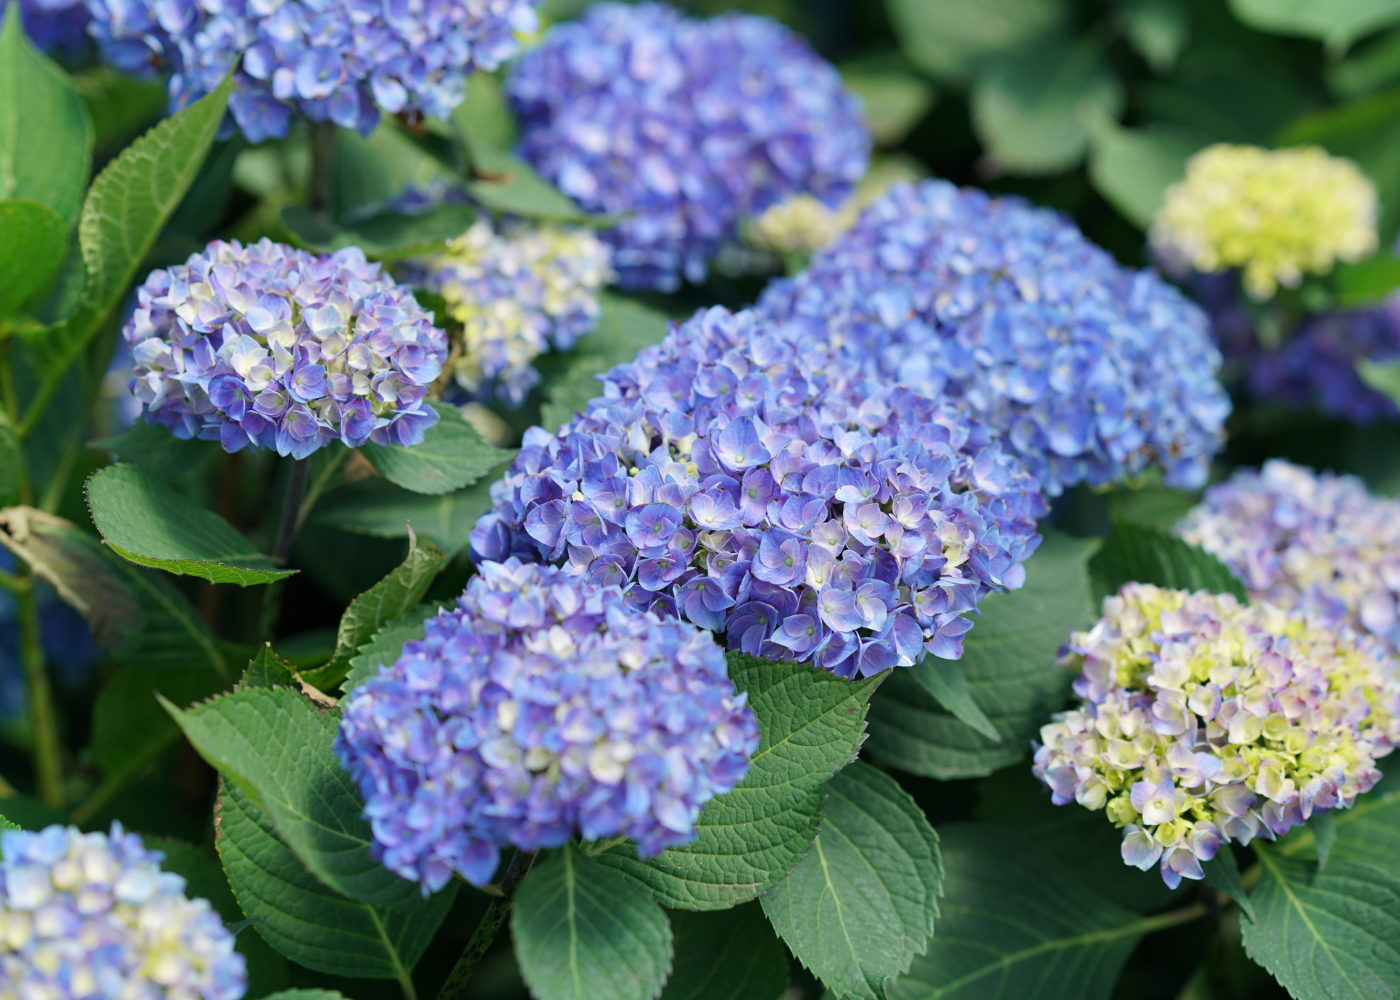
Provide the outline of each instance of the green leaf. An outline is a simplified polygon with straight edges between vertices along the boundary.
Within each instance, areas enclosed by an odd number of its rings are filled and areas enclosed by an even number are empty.
[[[424,603],[386,624],[376,632],[370,641],[361,646],[359,652],[350,660],[350,670],[341,687],[347,693],[377,674],[381,666],[393,663],[399,656],[405,643],[423,638],[427,619],[438,613],[441,607],[433,603]]]
[[[878,145],[886,147],[898,146],[931,109],[936,99],[935,89],[923,78],[896,65],[881,66],[863,62],[841,66],[842,81],[863,101],[866,124]]]
[[[8,13],[0,37],[0,199],[27,199],[41,203],[56,212],[64,235],[76,219],[92,165],[93,125],[83,102],[66,74],[36,49],[25,36],[18,10]]]
[[[292,989],[278,992],[267,996],[262,1000],[346,1000],[339,992],[331,990],[315,989]]]
[[[39,202],[30,200],[0,200],[0,320],[7,320],[30,313],[42,302],[52,287],[64,263],[68,249],[68,228],[53,209]]]
[[[336,223],[302,206],[283,207],[281,219],[298,244],[318,252],[328,253],[349,247],[359,247],[371,259],[394,261],[441,250],[446,242],[462,235],[472,224],[476,213],[467,205],[445,204],[423,214],[409,215],[385,212],[351,223]]]
[[[528,874],[517,890],[511,915],[511,932],[521,973],[535,1000],[652,1000],[657,997],[670,972],[673,945],[671,927],[662,909],[640,888],[589,859],[572,844],[566,844]]]
[[[18,503],[20,496],[20,471],[22,467],[23,455],[15,429],[4,411],[0,408],[0,508]]]
[[[470,137],[470,141],[499,149],[509,149],[515,147],[516,129],[514,118],[506,104],[499,80],[492,74],[477,72],[472,77],[463,100],[452,112],[452,122],[460,137]]]
[[[1256,843],[1255,850],[1263,874],[1252,894],[1258,921],[1240,924],[1247,954],[1271,973],[1298,1000],[1390,1000],[1394,995],[1393,984],[1400,983],[1400,879],[1391,871],[1335,858],[1324,873],[1313,863],[1291,858]]]
[[[576,348],[579,353],[601,357],[609,367],[631,361],[641,349],[661,342],[667,334],[671,322],[669,317],[632,299],[605,292],[600,295],[601,312],[598,325],[594,332],[581,339]]]
[[[569,198],[542,177],[524,160],[514,154],[468,137],[463,138],[469,148],[474,177],[466,183],[467,191],[482,205],[495,212],[544,221],[573,222],[593,222],[606,221],[590,216]]]
[[[379,629],[417,606],[443,563],[445,553],[431,545],[418,545],[413,538],[410,550],[403,563],[382,580],[352,601],[340,620],[335,651],[330,662],[323,667],[307,671],[302,676],[307,682],[325,690],[340,683],[348,673],[352,659],[361,646],[370,641]]]
[[[597,355],[585,355],[575,360],[562,376],[548,383],[545,388],[546,402],[541,406],[540,425],[552,434],[561,426],[573,420],[577,414],[583,411],[589,401],[600,396],[604,390],[598,376],[612,367],[606,359]]]
[[[934,928],[943,874],[937,836],[912,798],[890,776],[859,760],[828,780],[825,817],[813,847],[787,878],[776,884],[761,900],[764,911],[795,955],[829,988],[841,997],[883,1000],[887,983],[907,971],[915,958],[926,953]]]
[[[256,920],[252,928],[282,955],[314,971],[359,978],[406,979],[448,913],[460,885],[454,881],[415,911],[407,912],[379,908],[344,897],[317,880],[277,836],[270,821],[244,793],[232,784],[224,781],[216,817],[216,844],[233,892],[244,912]]]
[[[1231,593],[1245,603],[1248,599],[1243,584],[1222,562],[1213,555],[1176,537],[1161,529],[1117,519],[1106,545],[1089,563],[1097,599],[1113,594],[1125,583],[1134,581],[1172,589],[1207,590],[1213,593]]]
[[[269,582],[292,575],[297,570],[281,570],[222,518],[182,496],[154,474],[134,465],[115,465],[97,471],[87,480],[86,493],[93,521],[109,547],[131,562],[181,575],[193,575],[215,583],[233,583],[243,586]]]
[[[140,420],[118,435],[89,442],[87,448],[114,454],[123,462],[138,465],[162,477],[170,478],[188,472],[220,451],[217,443],[195,439],[183,440],[173,436],[167,427]]]
[[[293,667],[274,652],[270,643],[265,643],[250,661],[237,685],[238,691],[254,688],[292,687],[296,682]]]
[[[20,826],[7,820],[3,815],[0,815],[0,832],[15,830],[16,832],[22,828]]]
[[[383,479],[369,477],[347,484],[331,493],[316,509],[313,517],[316,522],[346,531],[386,538],[406,538],[410,530],[437,543],[450,558],[467,547],[470,533],[480,516],[491,509],[490,487],[509,466],[504,461],[469,487],[446,494],[428,495],[407,491]]]
[[[1306,823],[1312,831],[1315,839],[1315,849],[1318,871],[1325,871],[1331,853],[1336,843],[1338,835],[1336,823],[1336,813],[1330,809],[1315,812]]]
[[[966,678],[959,662],[927,655],[912,668],[910,676],[956,718],[994,743],[1002,743],[1001,735],[971,695]]]
[[[1400,5],[1393,0],[1229,0],[1230,10],[1243,23],[1260,31],[1298,35],[1322,40],[1335,52],[1343,51],[1354,41],[1376,30],[1400,21]]]
[[[1340,98],[1356,98],[1370,93],[1395,81],[1400,75],[1400,30],[1393,29],[1357,50],[1353,50],[1345,59],[1330,63],[1324,70],[1324,77],[1330,90]]]
[[[32,797],[20,795],[0,799],[10,823],[28,831],[38,831],[52,825],[69,825],[71,821],[67,815]]]
[[[1239,905],[1250,921],[1257,920],[1257,915],[1252,902],[1243,886],[1236,858],[1230,844],[1222,844],[1213,859],[1203,864],[1204,879],[1207,884],[1231,897]]]
[[[1002,738],[1000,744],[990,740],[931,696],[908,670],[897,670],[871,703],[870,752],[905,771],[942,780],[985,775],[1018,761],[1050,713],[1061,707],[1073,674],[1055,664],[1056,654],[1072,630],[1086,627],[1093,619],[1086,562],[1098,542],[1049,533],[1027,566],[1027,583],[1018,591],[984,597],[974,627],[966,634],[960,668],[973,702],[985,714]]]
[[[1190,9],[1183,0],[1129,0],[1122,5],[1119,19],[1129,43],[1148,63],[1156,74],[1165,75],[1171,72],[1188,39],[1190,27]]]
[[[778,1000],[790,984],[788,957],[758,903],[749,903],[723,913],[669,911],[674,940],[673,970],[659,1000]]]
[[[1400,258],[1389,252],[1383,252],[1353,264],[1339,263],[1333,274],[1334,293],[1337,305],[1343,308],[1356,308],[1379,303],[1400,287]]]
[[[1076,41],[1052,34],[1027,48],[1000,55],[978,72],[970,92],[970,107],[974,126],[993,161],[1007,171],[1024,174],[1054,174],[1077,165],[1088,149],[1090,136],[1086,121],[1096,114],[1116,119],[1124,103],[1122,83],[1104,61],[1100,43],[1090,35]]]
[[[90,754],[94,763],[110,778],[131,774],[177,740],[180,734],[179,728],[157,701],[156,692],[180,707],[212,696],[227,687],[224,678],[211,669],[175,670],[129,666],[117,672],[103,687],[93,709]]]
[[[1400,405],[1400,359],[1376,362],[1366,358],[1359,358],[1356,363],[1356,369],[1363,382],[1368,386],[1386,396]]]
[[[412,448],[367,443],[360,451],[385,479],[411,491],[426,494],[443,494],[469,486],[514,454],[487,444],[456,408],[441,404],[431,404],[440,416],[439,421],[426,431],[423,442]]]
[[[1371,865],[1400,875],[1400,788],[1393,776],[1386,779],[1371,792],[1361,797],[1352,808],[1333,812],[1336,841],[1328,855],[1331,859]],[[1292,857],[1317,858],[1316,830],[1311,825],[1295,830],[1277,847],[1279,851]]]
[[[1103,115],[1091,120],[1092,144],[1089,166],[1089,176],[1096,190],[1131,223],[1144,230],[1150,226],[1162,204],[1168,186],[1184,177],[1186,160],[1205,145],[1205,141],[1194,134],[1164,126],[1149,126],[1137,129],[1124,129]]]
[[[1109,1000],[1119,971],[1143,934],[1167,924],[1164,918],[1138,917],[1107,902],[1061,871],[1054,861],[1030,843],[1002,830],[975,824],[959,824],[940,828],[940,844],[946,873],[940,923],[925,956],[915,959],[911,969],[888,993],[889,1000],[982,1000],[991,996],[1023,1000]]]
[[[288,687],[243,689],[181,711],[163,698],[162,703],[200,755],[247,794],[267,816],[283,842],[318,879],[340,893],[371,904],[409,910],[422,903],[417,885],[390,872],[370,858],[371,830],[362,815],[364,806],[354,782],[331,750],[339,721],[338,713],[321,710],[306,697]]]
[[[988,56],[1018,48],[1052,30],[1064,20],[1063,5],[1053,0],[885,0],[885,7],[905,53],[915,66],[937,77],[962,79]]]
[[[761,895],[791,871],[815,838],[827,779],[854,759],[862,741],[867,701],[887,674],[849,683],[805,664],[771,662],[732,652],[728,654],[729,676],[739,691],[745,692],[760,725],[761,741],[745,778],[734,789],[709,801],[697,821],[697,840],[644,861],[637,860],[632,844],[615,845],[596,859],[641,882],[664,906],[703,910],[726,909]]]

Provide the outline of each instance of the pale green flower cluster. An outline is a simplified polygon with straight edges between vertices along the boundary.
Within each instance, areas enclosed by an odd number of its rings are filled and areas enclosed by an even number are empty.
[[[1374,764],[1400,737],[1400,688],[1395,663],[1378,643],[1335,621],[1313,619],[1266,604],[1243,606],[1233,596],[1172,590],[1132,582],[1104,601],[1102,618],[1090,630],[1072,635],[1066,663],[1083,669],[1073,687],[1082,704],[1043,727],[1033,771],[1051,790],[1056,805],[1075,801],[1093,810],[1102,809],[1123,832],[1123,860],[1144,870],[1157,863],[1168,886],[1202,875],[1201,863],[1212,858],[1221,843],[1279,836],[1321,810],[1348,807],[1382,777]]]
[[[774,204],[745,224],[744,233],[749,244],[757,248],[790,255],[809,255],[830,243],[854,224],[861,211],[898,181],[919,181],[925,175],[918,166],[898,157],[888,157],[874,164],[849,196],[834,208],[810,194],[802,193],[792,195]]]
[[[1328,274],[1336,261],[1355,261],[1377,250],[1378,199],[1375,185],[1352,161],[1330,156],[1318,146],[1268,150],[1251,146],[1220,144],[1203,149],[1188,161],[1185,178],[1169,188],[1149,234],[1151,245],[1167,266],[1210,273],[1240,267],[1246,292],[1260,301],[1273,295],[1279,285],[1297,287],[1305,273]]]

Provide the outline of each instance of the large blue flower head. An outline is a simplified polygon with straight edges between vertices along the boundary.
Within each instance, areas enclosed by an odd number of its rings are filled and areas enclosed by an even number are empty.
[[[231,453],[247,446],[271,448],[299,459],[337,439],[354,448],[367,442],[414,446],[439,417],[424,399],[447,357],[447,339],[406,286],[396,284],[355,247],[319,256],[264,239],[255,245],[216,241],[181,265],[152,272],[137,292],[137,308],[122,332],[135,364],[130,389],[145,406],[147,419],[167,425],[177,437],[217,440]]]
[[[114,822],[109,834],[80,832],[76,827],[51,826],[39,833],[6,831],[0,839],[0,997],[88,1000],[99,997],[126,1000],[240,1000],[246,989],[245,959],[234,950],[234,938],[205,900],[185,897],[185,879],[160,869],[161,853],[145,849],[140,839]]]
[[[476,69],[492,71],[517,51],[516,33],[537,30],[536,0],[279,0],[86,0],[93,17],[91,31],[108,62],[133,74],[170,71],[171,108],[182,107],[213,90],[236,65],[236,88],[230,102],[231,115],[244,136],[253,143],[286,135],[293,113],[368,133],[377,123],[381,109],[391,114],[446,116],[463,98],[467,76]]]
[[[90,16],[82,0],[18,0],[26,34],[35,45],[46,52],[75,55],[81,52],[85,44]],[[2,17],[11,0],[0,0],[0,15]]]
[[[1065,218],[1012,197],[998,198],[931,179],[918,185],[896,184],[867,210],[855,226],[815,257],[804,273],[769,286],[757,308],[768,319],[818,325],[841,349],[848,364],[927,394],[964,399],[978,417],[1005,433],[1010,446],[1051,496],[1076,483],[1105,484],[1136,475],[1156,462],[1174,487],[1203,486],[1211,458],[1220,445],[1230,402],[1216,377],[1221,361],[1200,310],[1154,274],[1123,269]]]
[[[597,587],[565,569],[511,561],[482,564],[453,609],[428,620],[423,640],[407,642],[398,660],[348,695],[335,750],[362,790],[374,835],[373,852],[392,872],[421,883],[425,894],[440,889],[455,871],[477,886],[489,882],[507,843],[527,851],[557,846],[577,834],[588,840],[621,835],[633,839],[642,857],[694,839],[700,806],[739,783],[759,742],[758,722],[728,677],[725,656],[707,632],[639,610],[614,586]]]
[[[705,21],[685,18],[668,5],[601,3],[590,8],[580,21],[553,26],[541,45],[525,53],[515,65],[505,88],[521,123],[521,153],[587,210],[622,216],[608,235],[623,286],[673,291],[681,280],[703,281],[709,260],[723,241],[735,238],[737,222],[791,195],[806,192],[838,205],[864,173],[872,144],[857,100],[842,84],[837,72],[788,29],[764,17],[732,14]]]
[[[568,561],[597,584],[632,583],[631,600],[727,635],[728,648],[773,659],[810,661],[845,678],[913,664],[925,652],[956,659],[971,621],[964,617],[990,591],[1021,586],[1026,559],[1039,543],[1034,522],[1046,510],[1036,483],[964,409],[875,381],[852,381],[818,341],[790,338],[752,313],[700,312],[635,359],[602,375],[605,393],[555,434],[531,428],[510,471],[491,488],[494,507],[471,532],[474,558]]]

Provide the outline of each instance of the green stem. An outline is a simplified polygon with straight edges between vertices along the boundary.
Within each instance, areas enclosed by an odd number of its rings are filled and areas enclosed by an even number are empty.
[[[273,562],[280,566],[285,564],[294,543],[299,522],[299,512],[306,493],[308,477],[308,463],[306,459],[294,460],[290,471],[272,557]],[[283,581],[279,580],[265,585],[259,628],[258,641],[262,642],[270,640],[280,612],[280,599]]]
[[[21,443],[21,460],[18,468],[20,489],[19,493],[20,503],[29,504],[32,500],[26,460],[22,450],[23,436],[20,425],[19,401],[15,385],[10,352],[14,349],[14,337],[0,337],[0,405],[3,405],[6,415]]]
[[[1133,930],[1144,935],[1194,921],[1207,915],[1209,911],[1205,902],[1196,902],[1186,906],[1160,914],[1143,918],[1133,925]]]
[[[311,151],[312,157],[309,199],[311,209],[328,217],[333,213],[334,168],[334,158],[336,138],[336,124],[328,121],[311,124]]]
[[[52,691],[45,667],[35,595],[31,584],[17,595],[17,614],[19,622],[21,653],[26,680],[36,773],[36,781],[41,799],[52,808],[62,808],[64,801],[62,785],[62,760]]]
[[[437,1000],[467,1000],[466,988],[479,963],[489,949],[501,927],[505,924],[510,912],[514,891],[535,860],[536,852],[517,851],[500,883],[501,896],[493,899],[471,939],[438,994]]]

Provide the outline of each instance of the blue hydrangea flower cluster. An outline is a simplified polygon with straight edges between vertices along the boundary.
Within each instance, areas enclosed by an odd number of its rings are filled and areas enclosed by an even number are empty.
[[[150,74],[170,71],[171,110],[185,106],[213,90],[235,66],[236,87],[229,104],[232,120],[251,143],[286,136],[294,111],[313,121],[328,121],[369,134],[382,110],[391,114],[447,116],[463,99],[467,75],[476,70],[492,71],[518,51],[517,34],[537,31],[536,0],[414,0],[410,3],[381,0],[232,0],[85,0],[94,17],[90,29],[107,62],[127,72]]]
[[[1096,485],[1119,481],[1159,464],[1171,486],[1193,489],[1204,484],[1230,405],[1217,377],[1221,362],[1202,311],[1152,273],[1125,270],[1063,217],[1011,197],[999,198],[932,179],[917,185],[895,184],[869,207],[854,227],[816,255],[804,273],[769,286],[757,308],[769,320],[803,324],[835,342],[850,363],[873,377],[895,381],[923,394],[963,399],[977,416],[1005,434],[1011,448],[1051,496],[1081,481]]]
[[[82,834],[76,827],[51,826],[39,833],[9,830],[0,837],[0,997],[87,1000],[100,997],[127,1000],[240,1000],[246,989],[245,959],[234,950],[234,938],[205,900],[185,897],[185,879],[160,869],[161,853],[145,849],[141,840],[114,822],[109,833]]]
[[[635,841],[643,858],[693,839],[701,805],[738,784],[760,742],[757,721],[728,677],[725,656],[707,632],[636,609],[616,586],[594,586],[563,569],[511,561],[481,564],[456,606],[427,621],[424,639],[406,643],[399,659],[347,695],[335,750],[362,790],[375,839],[372,852],[390,870],[421,883],[425,895],[442,888],[455,871],[475,885],[487,884],[499,864],[499,847],[510,843],[525,851],[558,846],[576,834],[588,840],[623,835]]]
[[[668,5],[601,3],[590,8],[579,21],[552,26],[541,45],[526,52],[514,66],[505,89],[521,123],[521,154],[588,211],[622,216],[606,236],[616,248],[614,263],[624,287],[674,291],[682,278],[700,283],[720,243],[735,239],[737,222],[793,194],[811,193],[835,208],[865,172],[872,144],[857,99],[843,85],[837,72],[793,33],[769,18],[734,14],[705,21],[685,18]]]
[[[177,437],[217,440],[231,453],[247,446],[270,448],[299,459],[337,439],[354,448],[368,441],[409,447],[422,442],[424,431],[439,419],[424,397],[447,359],[447,338],[415,300],[409,287],[396,284],[355,247],[320,256],[264,239],[255,245],[216,241],[181,265],[152,272],[137,292],[137,308],[122,331],[135,365],[130,389],[145,406],[147,419],[168,426]]]
[[[35,45],[46,52],[76,55],[81,52],[85,44],[90,16],[82,0],[18,0],[26,34]],[[11,0],[0,0],[0,17],[3,15]]]
[[[734,315],[719,307],[700,312],[636,358],[601,375],[605,393],[554,435],[533,427],[507,475],[491,487],[494,509],[480,520],[471,535],[474,559],[567,560],[597,584],[632,584],[628,597],[640,605],[727,635],[727,648],[773,659],[808,661],[846,678],[914,664],[925,652],[956,659],[971,621],[965,617],[988,592],[1022,585],[1025,560],[1039,544],[1034,522],[1046,509],[1036,484],[984,429],[957,407],[875,381],[852,381],[819,342],[789,337],[748,310]]]

